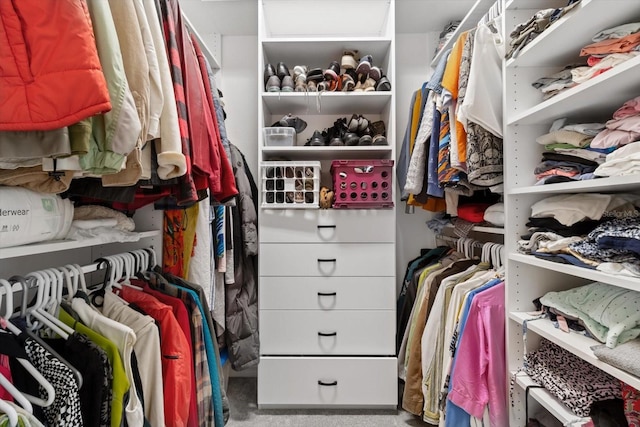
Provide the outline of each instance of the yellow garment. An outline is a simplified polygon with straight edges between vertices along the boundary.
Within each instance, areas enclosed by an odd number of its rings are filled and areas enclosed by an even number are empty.
[[[185,279],[188,277],[189,267],[195,243],[196,235],[196,229],[199,206],[197,203],[192,206],[183,210],[166,210],[164,214],[163,255],[163,271]]]
[[[463,48],[469,33],[468,31],[467,31],[460,34],[454,45],[452,50],[449,56],[443,77],[442,86],[450,92],[453,98],[457,100],[458,96],[459,72]],[[462,124],[456,120],[455,121],[456,138],[458,147],[458,158],[461,163],[466,163],[466,156],[467,136]]]

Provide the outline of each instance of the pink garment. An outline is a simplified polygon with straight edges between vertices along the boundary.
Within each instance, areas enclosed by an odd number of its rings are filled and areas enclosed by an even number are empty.
[[[606,129],[597,134],[592,141],[589,147],[596,148],[604,148],[617,147],[631,143],[640,140],[640,133],[630,132],[619,130]]]
[[[640,43],[640,33],[635,33],[625,37],[605,40],[585,46],[580,52],[580,56],[587,56],[595,54],[624,53],[634,50]]]
[[[625,102],[619,109],[614,112],[613,117],[615,119],[621,119],[628,116],[631,116],[640,114],[640,96],[632,99]]]
[[[631,115],[618,119],[613,119],[606,122],[606,128],[614,130],[619,130],[623,131],[636,133],[640,133],[640,112],[635,115]]]
[[[452,402],[476,418],[483,418],[485,405],[489,405],[490,426],[508,426],[506,377],[505,334],[505,286],[503,282],[476,295],[471,304],[467,322],[464,328],[457,351],[455,373],[451,380],[451,387],[448,397]]]
[[[539,180],[547,176],[557,176],[574,177],[574,176],[578,175],[578,172],[574,170],[572,171],[564,170],[560,168],[555,168],[536,174],[536,179]]]
[[[4,355],[0,355],[0,373],[11,383],[13,383],[11,375],[9,360],[8,356]],[[0,388],[0,399],[13,402],[13,398],[11,394],[5,390],[1,385]]]

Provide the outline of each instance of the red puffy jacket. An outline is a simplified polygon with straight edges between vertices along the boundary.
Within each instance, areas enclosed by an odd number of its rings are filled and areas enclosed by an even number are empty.
[[[65,127],[93,115],[109,111],[111,107],[107,86],[96,50],[92,25],[85,0],[1,0],[0,5],[0,131],[47,130]]]

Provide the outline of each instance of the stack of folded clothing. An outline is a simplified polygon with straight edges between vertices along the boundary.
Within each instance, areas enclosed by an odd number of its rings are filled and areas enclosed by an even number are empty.
[[[603,73],[608,70],[630,59],[640,55],[640,22],[616,26],[602,31],[592,38],[593,43],[581,49],[580,56],[586,59],[586,63],[577,63],[568,65],[558,72],[541,78],[532,83],[533,87],[541,91],[545,100]]]
[[[606,156],[606,161],[594,171],[594,175],[601,176],[623,176],[636,174],[640,174],[640,141],[637,141],[615,150],[610,154]]]
[[[135,233],[135,224],[132,218],[128,217],[123,213],[103,206],[95,205],[86,205],[75,208],[72,223],[66,238],[73,240],[97,239],[103,243],[120,242],[129,242],[138,241],[140,237],[139,233]]]
[[[531,84],[536,89],[540,90],[543,94],[543,100],[546,100],[577,85],[577,83],[573,81],[572,70],[583,66],[582,62],[565,66],[561,71],[538,79]]]
[[[445,25],[442,31],[439,36],[439,40],[438,45],[435,52],[437,54],[451,38],[462,21],[458,20],[454,20]]]
[[[640,271],[640,210],[640,196],[632,194],[607,194],[590,193],[586,194],[562,195],[546,198],[532,205],[532,212],[528,224],[530,234],[522,238],[518,243],[518,251],[555,262],[572,264],[587,268],[596,269],[615,274],[634,276]]]
[[[604,128],[604,124],[594,123],[566,124],[566,119],[558,119],[553,125],[550,132],[537,138],[536,141],[545,147],[542,160],[537,166],[534,171],[537,181],[537,185],[578,180],[595,179],[594,172],[598,166],[604,162],[606,154],[614,150],[595,148],[591,147],[591,143],[594,137]]]
[[[544,9],[537,12],[527,21],[517,25],[512,31],[510,35],[511,39],[510,44],[510,48],[506,56],[507,59],[516,57],[523,48],[549,27],[556,21],[575,7],[581,0],[568,0],[567,6],[556,8]]]
[[[578,83],[582,83],[636,56],[640,55],[640,22],[621,25],[601,31],[592,38],[593,43],[586,46],[580,51],[580,56],[587,57],[587,66],[574,69],[572,72],[574,82]]]
[[[609,148],[616,148],[633,142],[640,141],[640,96],[625,102],[619,109],[614,112],[612,119],[606,122],[605,129],[596,135],[591,143],[591,147],[604,149]]]
[[[587,263],[597,267],[602,263],[629,264],[624,267],[640,268],[640,212],[635,211],[627,217],[616,218],[600,225],[588,234],[584,240],[569,244],[569,251]]]

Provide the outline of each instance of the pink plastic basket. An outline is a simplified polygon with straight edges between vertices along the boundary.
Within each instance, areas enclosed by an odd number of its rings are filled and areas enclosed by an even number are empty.
[[[392,176],[394,160],[333,160],[331,167],[335,198],[333,208],[389,208],[394,207],[392,189]]]

